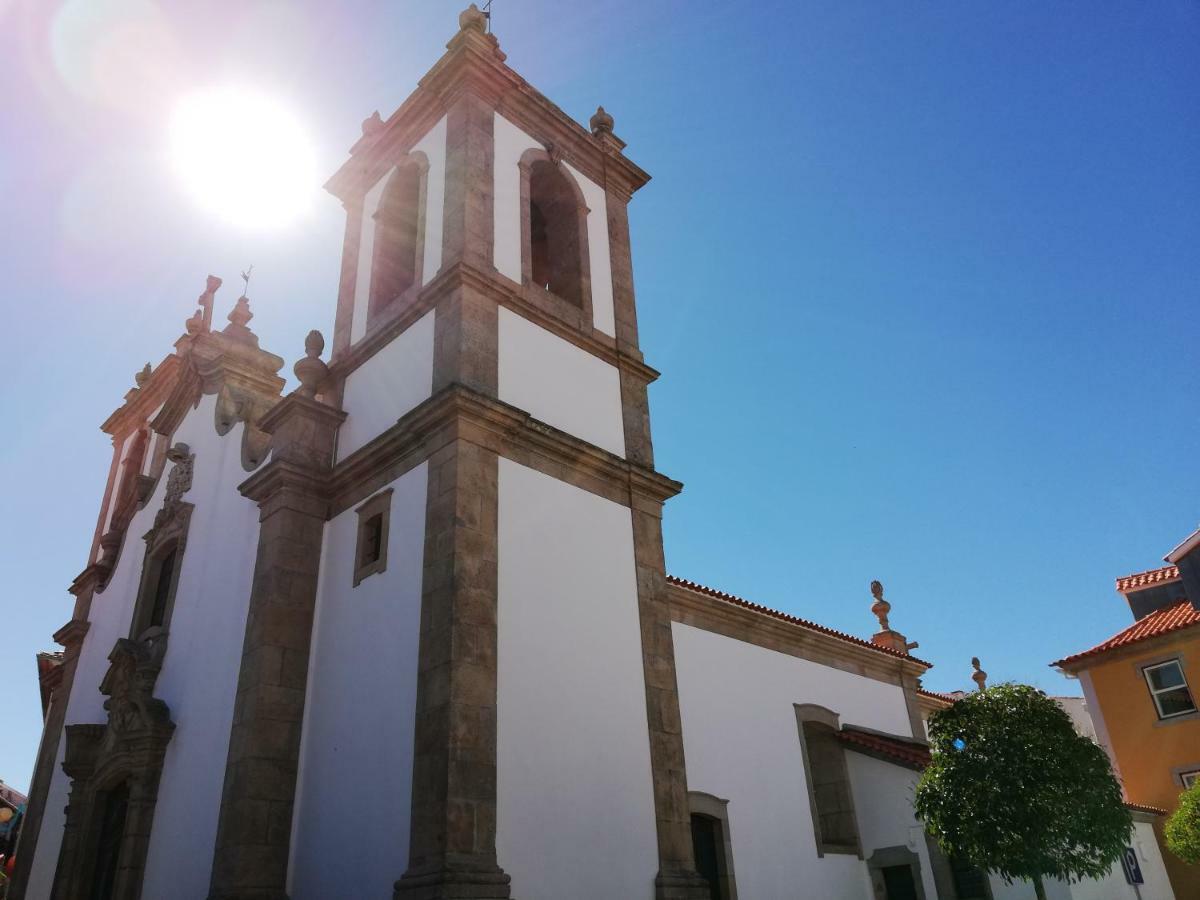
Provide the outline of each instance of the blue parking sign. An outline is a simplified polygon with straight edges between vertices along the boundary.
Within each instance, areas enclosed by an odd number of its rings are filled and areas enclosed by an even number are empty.
[[[1122,854],[1121,861],[1122,867],[1127,883],[1134,885],[1144,885],[1144,880],[1135,850],[1130,847],[1126,847]]]

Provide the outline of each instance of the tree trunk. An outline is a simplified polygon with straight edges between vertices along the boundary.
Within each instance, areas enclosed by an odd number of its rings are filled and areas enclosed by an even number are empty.
[[[1046,900],[1046,895],[1044,886],[1040,875],[1036,875],[1033,880],[1037,900]]]

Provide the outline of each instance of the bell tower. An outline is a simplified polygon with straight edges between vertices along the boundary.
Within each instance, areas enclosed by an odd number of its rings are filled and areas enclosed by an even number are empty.
[[[369,865],[391,864],[395,898],[702,898],[709,889],[695,871],[661,531],[662,506],[682,485],[654,471],[646,388],[657,376],[639,350],[626,204],[650,177],[629,159],[602,107],[584,129],[511,69],[482,12],[470,6],[443,55],[393,115],[368,117],[347,161],[326,184],[348,212],[332,353],[320,396],[339,418],[331,470],[305,487],[307,509],[327,508],[323,542],[296,555],[321,558],[300,749],[279,751],[280,803],[296,802],[290,835],[273,828],[250,836],[229,775],[216,856],[248,862],[244,879],[233,864],[214,872],[213,899],[267,895],[258,861],[289,859],[286,894],[294,899],[335,894]],[[228,771],[251,771],[279,725],[260,704],[239,709]],[[322,887],[331,858],[347,858],[386,833],[394,843],[363,853],[359,868]],[[289,477],[282,456],[243,490],[266,490]],[[338,853],[326,843],[340,817],[363,832]],[[353,756],[336,756],[347,735],[378,734]],[[241,689],[270,676],[244,660]],[[350,806],[347,797],[372,780],[380,786]],[[365,658],[351,666],[347,647]]]

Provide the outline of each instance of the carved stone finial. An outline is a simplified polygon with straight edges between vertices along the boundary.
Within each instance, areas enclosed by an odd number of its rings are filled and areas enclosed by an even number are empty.
[[[379,132],[385,126],[378,110],[376,110],[367,118],[363,120],[361,128],[364,137],[369,137]]]
[[[974,671],[971,677],[977,686],[977,690],[982,691],[986,688],[987,673],[981,669],[979,657],[972,657],[971,662]]]
[[[151,365],[148,361],[143,368],[139,372],[135,374],[135,383],[138,389],[141,389],[149,379],[153,371]]]
[[[876,616],[880,623],[881,631],[889,631],[890,629],[888,618],[891,608],[891,604],[884,599],[882,583],[877,580],[873,580],[870,585],[870,589],[875,601],[871,607],[871,612]]]
[[[612,115],[607,112],[601,104],[589,121],[590,128],[594,135],[599,135],[603,133],[610,134],[613,132],[614,122]]]
[[[248,296],[242,295],[237,301],[233,309],[228,316],[230,324],[224,328],[222,333],[234,339],[239,340],[257,347],[258,339],[248,326],[248,322],[254,317],[250,308]]]
[[[487,15],[478,9],[479,8],[472,2],[465,10],[460,13],[459,20],[460,30],[465,31],[472,30],[482,34],[486,33],[487,19]]]
[[[296,391],[302,396],[311,398],[315,396],[328,374],[328,366],[319,358],[324,349],[325,344],[324,339],[320,332],[316,330],[311,330],[305,340],[305,348],[306,356],[296,363],[293,370],[302,385]]]

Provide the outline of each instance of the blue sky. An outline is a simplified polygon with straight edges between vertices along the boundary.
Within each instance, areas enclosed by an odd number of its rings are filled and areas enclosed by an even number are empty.
[[[631,208],[643,351],[664,376],[651,390],[658,468],[687,484],[666,512],[669,571],[859,635],[873,631],[868,582],[884,581],[894,621],[936,666],[925,681],[933,689],[969,687],[969,657],[978,654],[993,679],[1020,679],[1059,693],[1078,693],[1045,664],[1106,637],[1129,621],[1112,579],[1153,565],[1200,520],[1190,472],[1200,425],[1192,397],[1200,281],[1200,7],[1191,2],[696,3],[496,1],[495,29],[513,67],[580,121],[603,102],[634,159],[655,177]],[[7,688],[0,779],[26,786],[41,726],[34,656],[72,613],[66,587],[84,565],[111,451],[97,426],[120,401],[137,368],[168,353],[209,272],[225,277],[217,315],[229,311],[242,267],[254,263],[253,326],[268,348],[294,361],[310,327],[331,334],[343,219],[339,203],[323,195],[307,220],[273,232],[230,226],[192,203],[164,153],[169,107],[179,92],[219,84],[244,84],[279,96],[304,118],[325,174],[337,168],[370,111],[392,112],[454,33],[459,2],[159,3],[148,0],[0,0],[0,194],[4,199],[5,376],[0,383],[9,436],[0,446],[5,515],[0,517]]]

